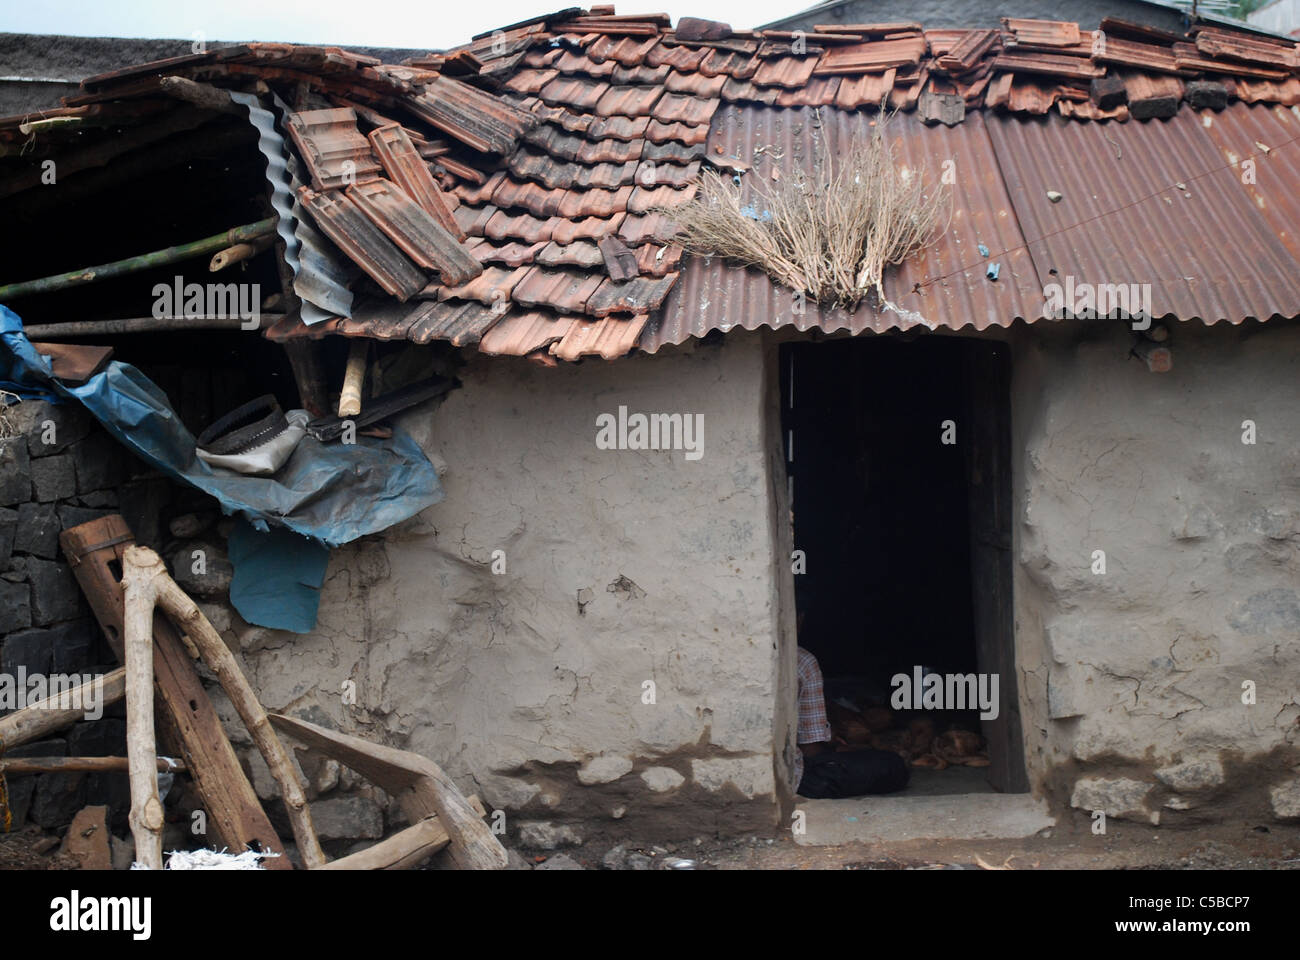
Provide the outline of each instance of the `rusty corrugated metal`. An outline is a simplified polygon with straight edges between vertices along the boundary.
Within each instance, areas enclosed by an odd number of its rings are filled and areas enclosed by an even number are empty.
[[[1002,117],[988,120],[992,141],[1019,220],[1041,277],[1068,277],[1092,284],[1150,284],[1152,314],[1215,322],[1300,314],[1300,273],[1294,231],[1300,173],[1286,151],[1265,155],[1255,143],[1278,143],[1300,137],[1300,120],[1284,108],[1234,105],[1221,112],[1183,110],[1170,120],[1123,124],[1081,123],[1058,119],[1033,124]],[[1231,155],[1243,160],[1253,154],[1260,169],[1256,185],[1243,185],[1240,170],[1229,166]],[[1050,189],[1063,195],[1057,204],[1046,196]]]
[[[926,168],[933,183],[941,176],[949,160],[954,174],[951,223],[939,239],[911,260],[886,272],[885,293],[907,316],[862,305],[853,313],[806,302],[802,314],[791,292],[760,272],[693,255],[685,260],[679,280],[642,335],[640,347],[652,353],[665,343],[679,343],[717,329],[793,326],[797,329],[849,330],[854,333],[918,325],[987,328],[1042,315],[1042,288],[1021,234],[981,116],[976,114],[955,127],[926,127],[912,115],[901,114],[890,123],[898,160],[915,170]],[[708,154],[732,156],[755,165],[755,173],[766,178],[775,162],[786,176],[797,169],[810,174],[819,156],[841,154],[855,139],[870,137],[874,115],[827,110],[795,110],[727,105],[714,117]],[[743,179],[745,200],[755,198],[749,175]],[[999,264],[998,280],[986,278],[987,263]],[[987,260],[978,252],[981,243],[991,252]]]

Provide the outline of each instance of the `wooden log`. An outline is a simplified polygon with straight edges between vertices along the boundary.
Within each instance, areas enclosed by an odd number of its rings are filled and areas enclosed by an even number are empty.
[[[127,714],[127,748],[131,803],[128,821],[135,839],[136,861],[146,869],[163,869],[162,833],[163,811],[157,788],[156,763],[157,748],[154,730],[153,635],[153,617],[156,595],[156,580],[166,572],[161,560],[151,549],[132,546],[126,549],[123,561],[124,626],[123,635],[125,654]]]
[[[365,364],[369,343],[364,338],[352,339],[346,366],[345,374],[338,405],[338,416],[344,418],[357,416],[361,411],[361,396],[365,370]]]
[[[382,841],[359,852],[325,864],[321,869],[332,870],[398,870],[413,869],[448,845],[449,837],[445,829],[436,816],[430,816]],[[471,796],[466,799],[480,816],[486,815],[478,796]]]
[[[154,617],[154,677],[161,704],[162,731],[183,757],[195,783],[217,845],[238,852],[251,848],[281,854],[262,861],[267,870],[288,870],[293,868],[234,752],[176,628],[159,610]],[[121,515],[111,515],[62,531],[59,541],[81,587],[115,654],[122,660],[123,600],[118,576],[114,571],[134,537]]]
[[[212,669],[252,737],[280,788],[288,817],[304,864],[310,869],[322,866],[327,861],[313,826],[307,801],[290,757],[269,722],[266,714],[230,650],[194,602],[167,574],[156,554],[146,548],[134,547],[128,550],[128,557],[134,552],[148,552],[159,565],[153,580],[157,601],[181,631],[197,648],[205,663]]]
[[[101,708],[120,701],[124,696],[126,671],[123,667],[90,682],[32,704],[0,718],[0,752],[40,739],[85,717],[88,697],[99,696],[97,705]],[[94,686],[102,682],[102,689],[96,695]]]
[[[33,325],[24,328],[24,332],[30,339],[68,339],[89,336],[96,337],[147,332],[204,330],[211,329],[245,329],[246,321],[238,317],[152,317],[91,321],[76,321]],[[258,329],[264,329],[283,319],[284,313],[260,313]]]
[[[0,303],[36,294],[58,291],[81,286],[102,280],[148,270],[208,254],[240,242],[254,239],[275,232],[276,218],[268,218],[257,222],[232,228],[221,233],[197,240],[105,264],[88,267],[42,278],[0,286]]]
[[[503,869],[508,862],[505,849],[451,780],[432,760],[417,754],[371,743],[362,739],[279,714],[270,714],[270,720],[277,728],[355,770],[398,799],[409,821],[416,823],[435,813],[450,836],[449,854],[458,866],[465,869]]]
[[[231,98],[229,91],[180,76],[166,76],[158,81],[159,90],[166,95],[187,102],[203,109],[240,116],[246,116],[246,109]]]
[[[0,758],[0,773],[11,775],[25,775],[66,772],[93,772],[97,773],[128,772],[128,757],[24,757],[8,759]],[[157,772],[185,772],[185,763],[177,759],[159,756],[156,761]]]
[[[291,366],[298,391],[300,404],[315,419],[329,414],[328,389],[323,371],[321,359],[322,343],[307,339],[293,339],[282,344]]]

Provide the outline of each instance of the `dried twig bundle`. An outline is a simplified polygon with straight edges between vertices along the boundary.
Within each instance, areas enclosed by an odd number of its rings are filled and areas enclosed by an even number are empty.
[[[948,193],[941,185],[927,185],[920,171],[899,167],[886,134],[887,123],[884,112],[869,139],[855,141],[838,156],[831,156],[822,141],[815,175],[788,173],[780,179],[755,182],[750,203],[743,200],[741,189],[729,178],[709,170],[702,175],[696,199],[690,204],[665,211],[681,227],[676,241],[692,252],[715,255],[764,270],[769,276],[820,303],[853,307],[873,290],[882,305],[901,313],[885,297],[882,284],[884,268],[900,263],[929,244],[946,222],[950,207]]]

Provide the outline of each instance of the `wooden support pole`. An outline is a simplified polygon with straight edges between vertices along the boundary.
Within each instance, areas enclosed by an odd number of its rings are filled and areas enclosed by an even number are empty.
[[[175,76],[161,77],[158,82],[159,88],[162,93],[206,110],[242,116],[246,116],[246,109],[231,98],[229,91],[183,77]]]
[[[158,604],[197,648],[204,661],[215,674],[252,737],[280,788],[288,817],[304,864],[310,869],[321,867],[326,860],[313,826],[306,798],[290,757],[272,727],[264,710],[227,645],[190,597],[172,580],[153,551],[137,547],[128,550],[128,557],[134,552],[150,554],[159,563],[153,581]]]
[[[129,821],[135,841],[137,862],[148,869],[162,870],[162,841],[163,811],[157,788],[156,761],[157,754],[153,710],[153,617],[156,595],[156,581],[166,574],[161,559],[150,549],[132,546],[126,550],[123,561],[124,637],[127,701],[127,747],[131,800]]]
[[[267,870],[289,870],[293,868],[233,749],[177,630],[159,610],[154,618],[154,676],[162,708],[160,715],[163,729],[183,757],[199,793],[215,843],[238,853],[250,848],[280,854],[262,861]],[[124,621],[123,598],[118,574],[114,571],[134,537],[121,515],[111,515],[64,530],[60,536],[61,547],[109,643],[120,661],[125,656],[122,641]]]
[[[338,407],[338,416],[342,418],[357,416],[361,411],[361,398],[364,379],[366,358],[369,346],[368,340],[360,337],[351,341]]]
[[[25,707],[0,718],[0,751],[13,748],[29,742],[36,741],[55,731],[85,718],[88,704],[104,707],[120,701],[125,695],[127,670],[123,667],[92,681]],[[102,685],[99,690],[94,689],[98,683]]]
[[[212,236],[121,260],[33,280],[0,286],[0,303],[36,294],[52,292],[81,286],[102,280],[151,269],[209,254],[238,243],[254,239],[275,232],[276,218],[268,218],[257,222],[236,227]]]
[[[8,759],[0,757],[0,773],[12,775],[24,775],[66,772],[129,772],[129,757],[24,757]],[[156,761],[157,772],[183,772],[187,769],[181,760],[159,756]]]
[[[88,321],[75,321],[32,325],[24,328],[24,332],[31,340],[54,340],[151,332],[204,330],[209,329],[244,329],[248,322],[239,317],[203,317],[171,317],[157,318],[151,317]],[[264,329],[283,319],[284,313],[260,313],[258,329]]]
[[[410,822],[417,823],[435,813],[450,837],[449,853],[454,862],[462,869],[503,869],[508,861],[505,849],[457,787],[435,762],[418,754],[370,743],[360,738],[330,730],[305,721],[271,713],[270,720],[280,730],[355,770],[396,798]]]
[[[328,389],[322,366],[321,356],[322,344],[318,341],[306,339],[292,339],[282,344],[291,366],[298,391],[300,404],[314,419],[329,415]]]

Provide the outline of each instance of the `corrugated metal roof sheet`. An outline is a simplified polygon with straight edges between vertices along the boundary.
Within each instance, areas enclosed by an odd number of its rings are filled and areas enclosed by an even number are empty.
[[[903,310],[913,312],[932,326],[987,328],[1041,315],[1043,290],[1023,240],[981,116],[977,115],[954,127],[928,127],[906,113],[890,122],[899,160],[918,171],[925,167],[935,183],[949,161],[955,173],[951,223],[935,243],[885,276],[886,294]],[[853,314],[807,302],[801,315],[790,291],[771,282],[763,273],[700,257],[687,257],[679,281],[642,336],[641,348],[653,353],[665,343],[680,343],[718,329],[792,326],[798,329],[848,330],[856,332],[915,326],[920,320],[863,305]],[[792,110],[728,105],[715,116],[709,142],[709,156],[724,154],[754,164],[754,173],[742,179],[744,200],[753,199],[752,175],[767,177],[774,163],[788,176],[795,169],[812,174],[819,157],[841,154],[854,139],[870,137],[873,115],[835,111]],[[980,243],[1000,265],[998,281],[988,280]]]
[[[293,274],[294,292],[302,302],[300,310],[302,319],[306,324],[316,323],[334,316],[350,314],[353,296],[346,286],[353,271],[324,247],[325,241],[304,221],[297,191],[302,184],[295,174],[300,162],[288,152],[283,138],[276,129],[276,117],[251,94],[232,92],[230,97],[248,110],[249,122],[257,128],[259,135],[259,150],[267,160],[266,177],[272,189],[272,204],[278,216],[277,230],[284,247],[284,259]],[[283,117],[289,112],[281,103]]]
[[[1040,277],[1074,277],[1079,284],[1150,284],[1152,314],[1215,322],[1300,314],[1300,266],[1294,231],[1299,178],[1293,153],[1263,154],[1257,145],[1300,138],[1300,120],[1285,108],[1234,106],[1219,113],[1182,110],[1172,119],[1141,124],[1092,124],[1053,119],[1041,124],[994,117],[988,125],[996,154]],[[1256,184],[1245,186],[1230,159],[1254,156],[1260,169]],[[1047,199],[1049,189],[1063,195],[1057,204]]]

